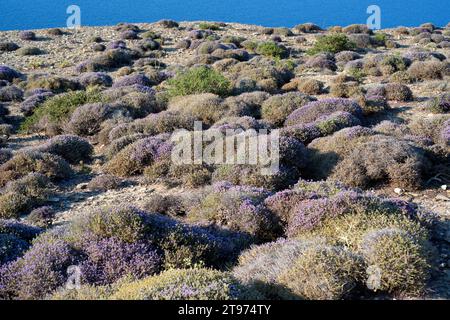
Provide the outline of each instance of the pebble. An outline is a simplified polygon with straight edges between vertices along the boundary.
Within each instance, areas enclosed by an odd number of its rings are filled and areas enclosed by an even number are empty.
[[[401,195],[403,194],[404,190],[400,188],[395,188],[394,191],[396,194]]]

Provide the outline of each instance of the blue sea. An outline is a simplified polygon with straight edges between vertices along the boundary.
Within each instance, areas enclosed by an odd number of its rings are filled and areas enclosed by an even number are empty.
[[[268,0],[127,0],[0,0],[0,30],[15,30],[34,29],[54,27],[65,27],[68,16],[66,10],[69,5],[78,5],[81,10],[81,24],[91,26],[114,25],[120,22],[152,22],[165,18],[181,21],[204,20],[247,23],[268,26],[282,26],[291,27],[297,24],[307,22],[313,22],[323,27],[335,25],[346,25],[356,23],[366,23],[368,16],[366,10],[369,5],[378,5],[381,9],[381,27],[386,28],[398,26],[416,26],[425,22],[431,22],[442,27],[450,21],[450,0],[437,0],[433,1],[419,0]]]

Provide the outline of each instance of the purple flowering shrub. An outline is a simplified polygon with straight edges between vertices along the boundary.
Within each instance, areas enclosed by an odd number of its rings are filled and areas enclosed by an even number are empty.
[[[430,111],[434,113],[449,113],[450,111],[450,94],[446,93],[430,99],[426,104],[426,108]]]
[[[43,230],[38,227],[25,224],[16,220],[10,220],[0,219],[0,234],[10,234],[15,236],[25,241],[29,242],[38,236]]]
[[[314,123],[320,132],[320,136],[327,136],[342,129],[349,127],[353,127],[361,124],[360,119],[352,114],[348,112],[343,111],[339,111],[331,114],[323,116],[317,119]]]
[[[344,191],[329,198],[314,198],[303,201],[297,205],[292,209],[291,216],[288,222],[287,236],[294,237],[298,235],[303,231],[308,231],[320,226],[321,222],[326,219],[332,219],[339,216],[353,212],[353,208],[352,204],[359,200],[361,196],[357,193]]]
[[[315,192],[300,189],[294,190],[288,189],[288,190],[279,191],[273,195],[268,197],[264,200],[264,204],[273,214],[277,216],[284,225],[286,225],[290,219],[293,210],[299,203],[309,199],[319,198]]]
[[[22,75],[17,71],[5,65],[0,65],[0,80],[5,80],[11,82],[15,79],[18,78],[20,78]]]
[[[291,137],[281,136],[279,140],[279,154],[280,162],[286,166],[293,167],[301,169],[306,167],[308,159],[308,152],[304,144],[295,138]]]
[[[121,39],[126,40],[134,40],[139,38],[137,32],[133,30],[125,30],[127,31],[123,31],[120,35]]]
[[[287,235],[292,238],[309,239],[318,237],[334,245],[342,245],[353,250],[360,250],[365,234],[371,230],[387,228],[399,228],[417,239],[425,241],[428,237],[428,232],[426,228],[430,225],[420,210],[400,202],[395,199],[378,198],[372,195],[367,195],[353,191],[345,191],[330,197],[306,200],[302,202],[293,209],[287,229]]]
[[[108,44],[107,49],[111,50],[116,49],[126,49],[127,47],[125,41],[119,40],[115,40]]]
[[[142,243],[148,243],[161,254],[162,264],[165,268],[189,268],[198,265],[221,267],[236,258],[240,251],[251,243],[250,237],[244,234],[217,229],[213,227],[209,228],[200,227],[184,224],[166,216],[145,212],[129,206],[122,206],[117,208],[108,207],[89,212],[86,216],[78,217],[70,227],[67,237],[77,247],[83,247],[87,243],[104,239],[114,238],[118,241],[131,244]]]
[[[19,38],[22,40],[27,40],[32,41],[36,40],[36,34],[34,32],[30,31],[21,31],[19,34]]]
[[[226,165],[226,164],[217,166],[214,171],[211,178],[212,182],[229,181],[236,185],[247,186],[251,186],[265,188],[269,190],[281,190],[295,183],[300,176],[300,172],[297,167],[287,166],[281,163],[278,172],[268,175],[261,174],[262,165]],[[304,163],[298,164],[302,167]]]
[[[81,137],[74,135],[60,135],[51,138],[41,145],[35,148],[41,152],[53,154],[61,157],[71,164],[77,164],[81,161],[90,161],[93,151],[93,146],[85,139]]]
[[[80,76],[79,79],[80,84],[86,87],[91,86],[103,86],[108,87],[112,86],[113,81],[111,77],[111,76],[106,73],[102,72],[88,72],[90,73],[85,73]]]
[[[336,62],[335,64],[334,58],[332,58],[327,54],[319,54],[317,55],[309,58],[306,63],[302,66],[302,68],[307,69],[320,70],[327,69],[332,71],[336,71],[337,69]]]
[[[450,144],[450,120],[449,120],[444,123],[444,124],[441,131],[441,139],[444,145],[449,146]]]
[[[199,204],[191,209],[188,214],[188,219],[192,221],[204,221],[213,222],[235,231],[245,232],[260,241],[272,239],[278,235],[280,231],[280,227],[278,222],[272,214],[265,207],[263,203],[264,198],[270,195],[270,192],[261,188],[257,188],[245,186],[234,186],[230,185],[216,184],[214,190],[201,200]]]
[[[118,176],[129,176],[142,173],[145,167],[149,166],[154,162],[170,154],[172,144],[161,136],[156,136],[147,138],[141,139],[129,145],[123,149],[106,164],[107,171]]]
[[[4,148],[0,148],[0,165],[1,165],[9,160],[13,157],[13,154],[11,149]]]
[[[135,56],[130,51],[126,49],[120,44],[111,44],[107,46],[112,48],[91,59],[82,62],[76,66],[76,70],[80,73],[87,72],[110,71],[110,70],[131,64],[132,61]]]
[[[345,99],[339,98],[329,98],[309,103],[306,105],[293,111],[287,118],[285,122],[285,126],[290,126],[310,123],[315,121],[321,117],[331,114],[338,111],[342,111],[347,112],[353,115],[358,118],[362,118],[362,109],[357,103],[352,100]]]
[[[66,283],[68,277],[67,270],[71,265],[76,265],[78,261],[76,253],[68,244],[60,240],[56,240],[49,243],[40,242],[35,244],[20,258],[1,267],[0,270],[0,297],[3,299],[19,299],[24,300],[37,299],[41,299],[59,287]]]
[[[35,94],[29,95],[20,105],[20,109],[24,114],[25,116],[29,116],[33,114],[34,110],[41,104],[43,103],[49,98],[53,96],[53,93],[45,90],[43,88],[43,92],[39,92]]]
[[[132,75],[125,76],[121,78],[120,78],[114,82],[113,87],[114,88],[124,87],[129,86],[138,85],[150,87],[153,84],[150,79],[146,76],[142,74],[134,74]]]
[[[83,105],[77,108],[72,114],[69,121],[66,125],[66,131],[77,135],[84,136],[89,136],[94,135],[100,131],[101,127],[101,123],[109,117],[113,111],[113,107],[107,104],[97,103],[93,104],[89,104]]]
[[[99,191],[106,191],[110,190],[119,189],[124,185],[124,181],[120,178],[116,177],[112,175],[106,175],[100,175],[95,177],[91,180],[87,186],[88,190]]]
[[[281,129],[280,133],[284,136],[291,137],[295,138],[301,142],[306,145],[313,141],[315,139],[321,137],[321,133],[319,129],[314,122],[312,123],[304,124],[288,126]]]
[[[2,265],[14,260],[19,257],[28,249],[29,245],[27,242],[13,235],[9,234],[0,234],[0,269]]]
[[[150,244],[143,242],[128,243],[113,237],[99,240],[87,241],[83,246],[83,254],[87,256],[80,265],[81,272],[83,280],[88,283],[98,285],[111,284],[125,276],[129,276],[138,279],[155,274],[160,270],[161,262],[161,257]]]
[[[40,173],[46,176],[52,181],[56,181],[68,178],[73,174],[73,172],[69,164],[59,156],[47,153],[43,153],[32,150],[22,151],[15,154],[11,159],[0,166],[0,186],[4,186],[8,181],[20,178],[32,172]]]
[[[327,115],[321,116],[313,122],[305,124],[298,124],[284,127],[281,131],[282,135],[293,137],[306,144],[308,144],[317,138],[330,135],[344,128],[357,126],[361,124],[360,119],[348,112],[342,111],[338,111]]]
[[[226,300],[245,299],[249,293],[237,280],[227,273],[210,269],[200,268],[198,269],[175,269],[166,271],[158,275],[124,285],[118,289],[116,293],[112,295],[112,300]]]

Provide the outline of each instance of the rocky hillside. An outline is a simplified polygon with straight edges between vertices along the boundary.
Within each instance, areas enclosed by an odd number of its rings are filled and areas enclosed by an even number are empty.
[[[57,29],[0,32],[0,299],[335,299],[450,298],[450,90],[450,27],[424,26],[371,31],[364,24],[324,29],[309,22],[290,29],[214,22],[178,22],[165,20],[150,24],[121,24],[111,27],[83,27],[76,30]],[[195,164],[175,165],[170,156],[174,145],[170,138],[177,129],[193,130],[195,121],[202,121],[205,130],[248,129],[280,130],[280,170],[276,175],[263,176],[259,165]],[[81,288],[67,289],[70,265],[79,268]]]

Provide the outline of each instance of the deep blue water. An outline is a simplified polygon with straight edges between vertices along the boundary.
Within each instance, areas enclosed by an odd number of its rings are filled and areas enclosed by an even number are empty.
[[[313,22],[324,27],[335,25],[346,25],[354,23],[365,23],[368,17],[366,10],[368,6],[374,4],[380,6],[382,13],[381,27],[385,28],[397,26],[416,26],[425,22],[431,22],[440,26],[446,25],[450,19],[450,0],[298,0],[145,0],[0,0],[0,30],[33,29],[53,27],[65,27],[67,18],[66,8],[73,3],[81,8],[81,19],[82,25],[114,25],[120,22],[152,22],[165,18],[175,19],[180,21],[195,20],[208,20],[257,24],[267,26],[284,26],[291,27],[298,23]]]

